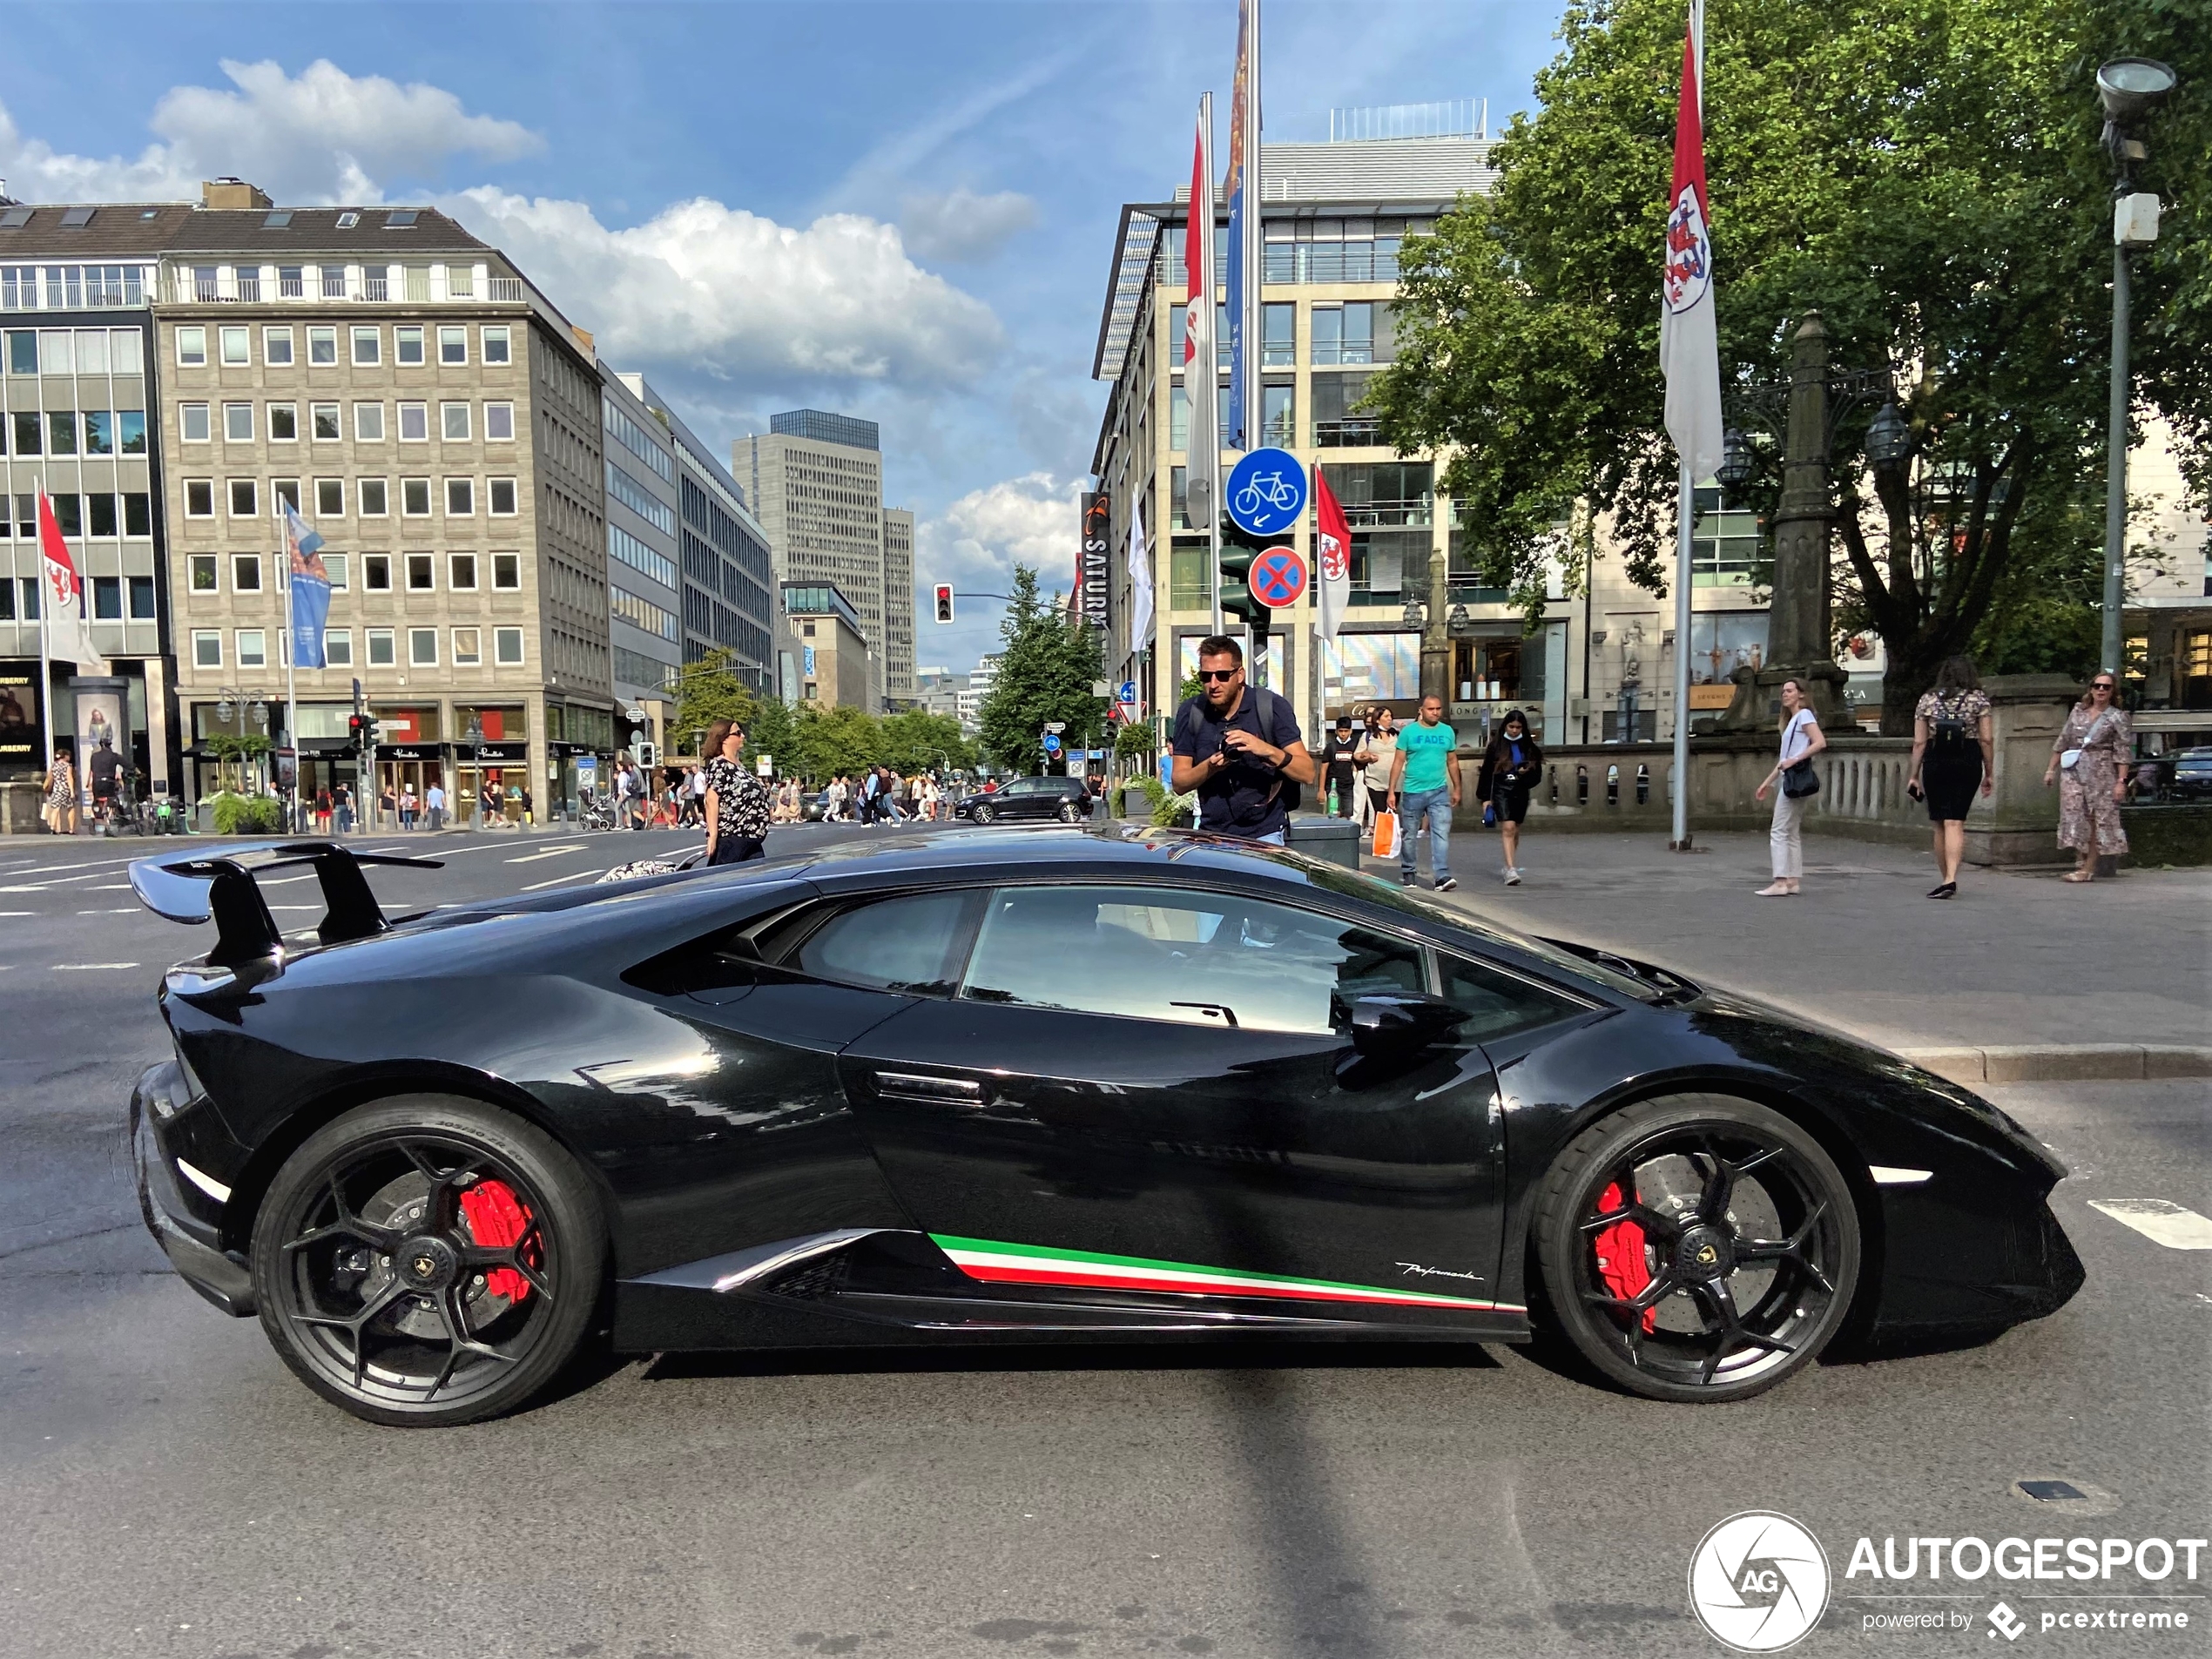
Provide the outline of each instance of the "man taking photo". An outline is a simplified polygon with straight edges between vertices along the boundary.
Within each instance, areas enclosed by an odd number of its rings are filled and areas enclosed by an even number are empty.
[[[1454,729],[1442,723],[1443,699],[1432,694],[1422,698],[1418,722],[1399,730],[1393,765],[1388,807],[1399,814],[1402,885],[1413,887],[1418,881],[1416,835],[1425,818],[1430,829],[1432,885],[1436,891],[1451,891],[1457,886],[1448,869],[1448,843],[1453,810],[1460,804],[1460,788]]]
[[[1247,686],[1242,646],[1226,635],[1206,637],[1197,649],[1201,694],[1184,700],[1177,712],[1171,745],[1171,786],[1177,793],[1197,793],[1199,827],[1278,845],[1285,843],[1292,788],[1315,782],[1317,765],[1303,745],[1296,718],[1286,699],[1272,692]]]

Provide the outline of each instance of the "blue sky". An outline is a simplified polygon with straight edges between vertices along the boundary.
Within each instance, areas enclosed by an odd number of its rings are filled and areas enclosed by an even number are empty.
[[[1163,198],[1184,174],[1197,95],[1211,88],[1224,111],[1237,29],[1234,0],[769,4],[163,5],[9,7],[9,51],[0,61],[0,176],[21,199],[162,199],[195,194],[199,177],[237,172],[287,200],[435,200],[516,258],[620,367],[645,371],[718,446],[781,408],[809,403],[876,419],[883,427],[887,498],[919,514],[918,580],[996,590],[1016,557],[1064,582],[1077,541],[1074,502],[1104,402],[1089,372],[1120,203]],[[1325,138],[1332,107],[1488,98],[1494,132],[1529,100],[1533,72],[1553,55],[1557,6],[1446,0],[1266,1],[1264,113],[1270,139]],[[954,629],[920,624],[919,659],[964,669],[996,639],[990,606],[968,606]]]

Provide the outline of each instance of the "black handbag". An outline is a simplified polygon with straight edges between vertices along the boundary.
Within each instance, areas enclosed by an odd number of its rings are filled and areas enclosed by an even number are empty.
[[[1811,798],[1820,791],[1820,781],[1810,759],[1805,759],[1784,768],[1781,779],[1783,793],[1791,799]]]

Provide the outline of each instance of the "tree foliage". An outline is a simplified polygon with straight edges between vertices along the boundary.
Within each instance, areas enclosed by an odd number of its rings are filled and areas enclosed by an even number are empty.
[[[978,714],[982,747],[998,762],[1016,773],[1035,773],[1043,763],[1042,737],[1048,723],[1064,722],[1063,743],[1069,747],[1089,746],[1097,740],[1103,720],[1103,705],[1092,688],[1103,675],[1099,636],[1078,619],[1067,617],[1056,594],[1049,604],[1040,597],[1035,571],[1018,564],[1014,572],[1011,602],[1001,625],[1004,648],[996,678]]]
[[[717,719],[735,719],[746,728],[748,756],[770,755],[779,774],[824,780],[839,772],[852,774],[874,764],[887,764],[902,774],[947,767],[973,770],[975,752],[954,719],[915,710],[880,718],[852,705],[825,709],[810,704],[794,711],[747,686],[732,666],[728,652],[716,651],[681,670],[671,741],[690,752],[703,732]]]
[[[2136,396],[2172,420],[2200,489],[2212,467],[2212,31],[2195,0],[1710,0],[1705,114],[1723,380],[1784,378],[1793,330],[1809,309],[1823,312],[1838,368],[1886,368],[1900,394],[1914,440],[1910,469],[1876,480],[1863,460],[1870,406],[1845,416],[1835,435],[1839,516],[1838,622],[1874,626],[1890,652],[1884,730],[1896,729],[1939,658],[1966,647],[2027,564],[2074,569],[2095,556],[2084,504],[2101,502],[2109,329],[2111,179],[2092,81],[2099,62],[2132,52],[2174,62],[2182,84],[2151,124],[2152,159],[2134,177],[2169,204],[2159,247],[2134,264]],[[1489,198],[1468,198],[1402,254],[1397,362],[1379,376],[1371,401],[1399,450],[1451,449],[1445,482],[1495,584],[1510,585],[1532,615],[1541,606],[1545,563],[1578,503],[1608,521],[1630,578],[1663,593],[1671,561],[1676,461],[1661,425],[1657,284],[1682,52],[1681,0],[1578,0],[1561,23],[1562,52],[1536,79],[1541,113],[1516,118],[1491,156],[1501,176]],[[1750,505],[1771,505],[1779,460],[1768,442]]]

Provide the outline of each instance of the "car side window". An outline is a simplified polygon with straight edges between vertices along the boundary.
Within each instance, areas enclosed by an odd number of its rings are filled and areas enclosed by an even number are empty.
[[[970,916],[980,894],[958,890],[899,895],[841,912],[809,934],[789,960],[789,966],[812,977],[853,986],[907,994],[952,995],[958,982],[961,956],[971,931]]]
[[[1480,1042],[1499,1039],[1586,1011],[1588,1005],[1556,991],[1483,963],[1439,952],[1442,997],[1469,1016],[1459,1031],[1462,1037]]]
[[[1420,948],[1407,941],[1310,911],[1237,895],[1161,888],[1099,887],[1003,888],[991,895],[961,994],[981,1001],[1179,1023],[1318,1035],[1348,1032],[1352,1004],[1361,995],[1383,991],[1422,994],[1426,981]]]

